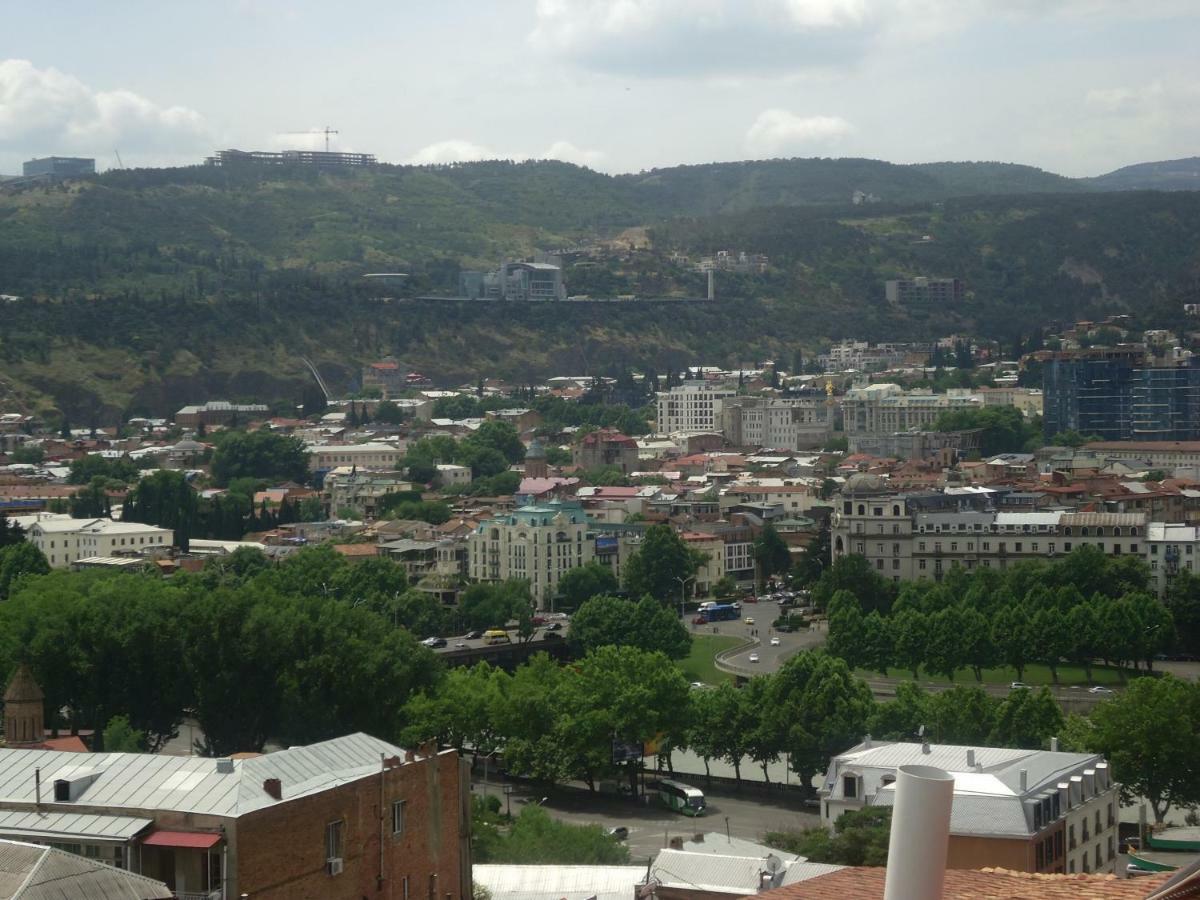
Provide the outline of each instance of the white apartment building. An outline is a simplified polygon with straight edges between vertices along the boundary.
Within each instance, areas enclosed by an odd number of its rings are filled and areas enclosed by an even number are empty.
[[[786,450],[814,449],[824,446],[832,435],[835,409],[824,397],[789,398],[761,397],[739,397],[723,402],[720,427],[729,442],[737,447],[757,447]]]
[[[863,555],[878,573],[895,581],[927,579],[940,580],[955,564],[969,570],[979,567],[1004,569],[1023,560],[1058,558],[1083,545],[1095,546],[1108,555],[1134,554],[1154,563],[1145,542],[1149,527],[1145,514],[1056,511],[1010,512],[996,509],[989,492],[964,493],[956,492],[888,493],[881,479],[874,476],[852,475],[841,495],[835,498],[831,529],[832,559],[851,554]]]
[[[589,534],[590,523],[581,505],[577,502],[552,500],[542,504],[526,506],[482,523],[467,537],[468,573],[474,581],[493,582],[511,579],[528,579],[536,607],[543,610],[557,594],[558,581],[568,570],[589,563],[596,555],[595,537]]]
[[[985,402],[976,394],[936,394],[925,392],[906,392],[897,384],[885,383],[850,389],[842,399],[844,426],[850,452],[857,452],[857,442],[863,436],[889,435],[897,432],[931,430],[939,415],[950,410],[983,408]]]
[[[174,535],[172,530],[134,522],[114,521],[110,519],[55,519],[37,521],[28,529],[28,540],[43,553],[52,568],[66,568],[78,560],[93,557],[110,557],[164,553],[174,545]]]
[[[340,466],[356,466],[360,468],[381,468],[392,469],[405,457],[406,449],[402,443],[398,445],[380,442],[367,442],[359,444],[310,444],[306,448],[310,454],[310,467],[315,470],[328,469]]]
[[[657,431],[662,434],[714,432],[720,429],[723,405],[726,400],[736,396],[736,390],[723,386],[714,385],[704,381],[689,381],[657,394]]]
[[[896,770],[903,765],[933,766],[947,771],[955,780],[946,868],[1001,867],[1016,871],[1069,874],[1080,873],[1114,873],[1117,859],[1118,788],[1104,758],[1095,754],[1058,752],[1053,741],[1051,751],[872,741],[868,735],[861,744],[832,759],[820,792],[822,822],[828,829],[845,810],[894,805]]]
[[[1146,550],[1145,556],[1151,570],[1151,578],[1159,595],[1163,594],[1171,577],[1183,570],[1200,575],[1200,527],[1188,525],[1152,522],[1147,525],[1145,542]]]

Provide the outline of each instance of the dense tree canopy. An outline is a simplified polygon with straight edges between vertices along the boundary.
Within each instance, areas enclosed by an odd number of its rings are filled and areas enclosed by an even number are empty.
[[[611,596],[599,595],[586,600],[572,618],[569,633],[569,645],[581,655],[604,646],[629,646],[648,651],[658,651],[677,659],[687,656],[691,645],[691,636],[671,606],[647,596],[638,601],[626,600]]]
[[[635,596],[648,595],[660,600],[667,600],[680,597],[684,590],[683,580],[693,577],[704,560],[704,554],[690,549],[671,525],[651,525],[646,531],[642,544],[630,557],[626,564],[624,578],[626,591]]]
[[[267,430],[261,429],[253,432],[232,431],[219,434],[211,465],[212,477],[218,485],[225,486],[235,479],[245,477],[268,480],[272,482],[291,481],[302,483],[308,479],[308,453],[302,440],[295,437],[276,434]]]

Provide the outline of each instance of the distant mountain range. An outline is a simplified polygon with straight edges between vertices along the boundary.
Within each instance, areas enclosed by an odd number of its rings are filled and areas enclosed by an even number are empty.
[[[702,361],[736,363],[812,351],[832,338],[925,339],[957,332],[1013,340],[1060,319],[1130,312],[1145,324],[1187,330],[1182,304],[1200,302],[1200,195],[1180,188],[1195,188],[1200,159],[1141,164],[1096,178],[1072,179],[1027,166],[993,162],[901,164],[865,159],[781,159],[673,167],[612,176],[558,161],[495,161],[443,166],[392,166],[338,171],[250,166],[123,170],[60,185],[0,185],[0,293],[24,298],[5,304],[0,331],[0,409],[65,410],[73,421],[120,412],[167,414],[184,403],[214,399],[298,399],[310,378],[299,357],[315,359],[330,384],[353,387],[363,362],[390,353],[439,380],[471,381],[481,374],[509,375],[524,382],[555,371],[606,373],[627,364],[658,368]],[[410,272],[402,296],[453,292],[460,268],[481,268],[540,249],[595,247],[607,242],[612,252],[566,258],[569,290],[594,296],[704,294],[703,278],[669,254],[699,257],[724,249],[769,255],[767,272],[718,276],[718,303],[681,308],[613,305],[514,306],[379,302],[365,272]],[[886,304],[882,281],[910,274],[964,278],[967,298],[954,309]],[[627,255],[627,241],[650,250]]]
[[[1190,157],[1183,159],[1135,164],[1121,168],[1101,176],[1083,180],[1102,190],[1162,190],[1167,191],[1190,190],[1200,190],[1200,157]]]

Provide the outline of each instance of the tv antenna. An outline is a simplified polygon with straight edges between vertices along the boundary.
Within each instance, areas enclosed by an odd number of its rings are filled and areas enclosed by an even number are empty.
[[[330,135],[340,134],[338,130],[333,129],[329,126],[326,126],[322,129],[312,129],[305,131],[300,131],[282,132],[282,134],[289,135],[314,134],[323,134],[325,142],[325,152],[329,152],[330,148]]]

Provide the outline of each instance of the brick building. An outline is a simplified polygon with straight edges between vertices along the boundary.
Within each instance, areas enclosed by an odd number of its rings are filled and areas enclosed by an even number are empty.
[[[408,751],[362,733],[310,745],[236,759],[112,753],[97,755],[0,748],[0,837],[68,847],[81,855],[163,881],[177,894],[219,900],[247,895],[258,900],[337,900],[471,897],[470,816],[467,766],[455,752]]]
[[[634,439],[620,432],[610,429],[601,429],[587,434],[578,445],[573,448],[573,464],[584,469],[592,469],[604,466],[618,466],[625,475],[637,470],[639,459],[637,443]]]

